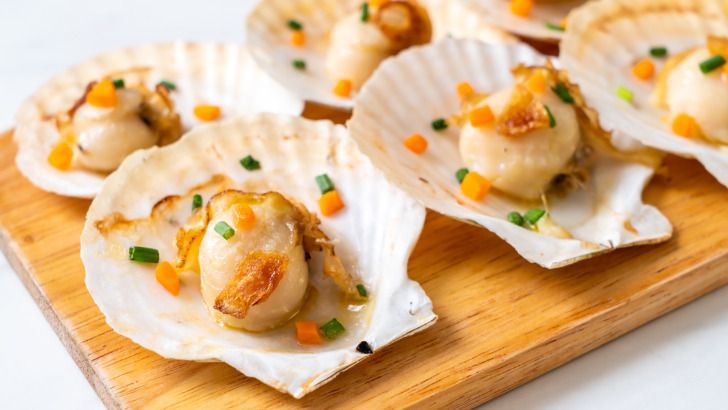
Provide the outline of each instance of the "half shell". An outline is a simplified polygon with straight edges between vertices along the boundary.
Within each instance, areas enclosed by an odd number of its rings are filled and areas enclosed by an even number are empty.
[[[601,124],[606,129],[638,140],[647,145],[683,156],[695,158],[724,185],[728,186],[728,147],[676,136],[664,119],[669,111],[653,107],[649,100],[655,85],[654,81],[640,81],[632,73],[631,68],[637,62],[648,57],[650,48],[657,46],[666,46],[671,55],[705,43],[708,35],[728,36],[728,18],[723,2],[711,0],[689,2],[676,0],[615,0],[592,2],[574,11],[570,18],[570,25],[561,47],[563,65],[569,70],[572,80],[579,84],[588,103],[599,111]],[[618,97],[616,90],[620,85],[632,91],[634,96],[632,102],[628,103]],[[660,69],[661,59],[652,59]]]
[[[294,93],[304,99],[339,107],[350,108],[357,93],[353,91],[352,98],[344,98],[334,95],[332,91],[337,83],[327,76],[325,66],[326,55],[330,41],[329,35],[334,27],[343,17],[360,9],[363,2],[359,0],[263,0],[249,16],[246,25],[248,44],[258,64],[274,78]],[[506,32],[487,23],[478,15],[465,8],[458,1],[438,0],[423,0],[418,2],[427,9],[432,23],[433,34],[432,38],[433,42],[448,36],[477,38],[490,43],[514,42],[518,41]],[[306,44],[302,47],[295,47],[290,44],[291,31],[286,24],[291,19],[301,22],[306,36]],[[306,68],[303,72],[292,67],[292,60],[301,59],[306,62]]]
[[[467,80],[477,92],[492,92],[507,88],[513,81],[510,68],[520,63],[539,65],[545,63],[545,58],[526,45],[490,45],[474,40],[447,40],[436,44],[405,52],[381,66],[364,88],[355,105],[354,114],[349,124],[351,133],[361,149],[390,181],[424,203],[427,207],[449,216],[487,228],[506,240],[526,259],[548,268],[559,267],[625,246],[659,242],[671,237],[672,227],[657,209],[641,202],[641,192],[653,173],[653,169],[640,164],[620,161],[600,155],[591,170],[591,178],[584,189],[573,191],[564,198],[549,199],[551,218],[578,239],[559,239],[529,231],[506,221],[506,215],[512,211],[525,212],[529,206],[495,193],[488,194],[483,201],[473,202],[461,193],[454,173],[464,166],[458,148],[458,132],[451,127],[444,131],[433,131],[430,124],[433,119],[447,117],[458,110],[457,84]],[[403,140],[414,133],[419,133],[427,139],[429,146],[423,154],[415,155],[404,147]]]
[[[327,121],[316,121],[266,114],[244,116],[195,128],[174,145],[134,152],[106,181],[90,207],[81,240],[81,255],[86,271],[86,285],[111,327],[119,333],[167,358],[204,361],[224,361],[244,373],[299,398],[367,356],[355,350],[359,342],[366,340],[375,351],[396,340],[425,328],[436,321],[431,302],[419,285],[407,278],[407,261],[424,223],[425,211],[420,204],[389,184],[357,149],[344,127]],[[348,322],[337,316],[346,328],[345,334],[332,342],[312,347],[296,344],[293,323],[267,333],[250,333],[221,327],[209,318],[200,293],[200,276],[192,272],[181,272],[181,293],[176,298],[155,282],[154,266],[128,261],[128,246],[137,245],[158,248],[162,260],[173,260],[176,254],[175,235],[180,225],[190,214],[191,193],[200,193],[205,203],[219,188],[240,189],[252,192],[278,191],[300,202],[313,212],[318,212],[319,189],[314,181],[315,176],[327,172],[347,206],[333,216],[322,218],[321,228],[336,245],[337,254],[347,268],[362,280],[369,293],[369,300],[354,322]],[[118,212],[127,220],[148,217],[154,205],[164,197],[182,195],[182,206],[160,220],[136,223],[124,235],[114,230],[101,232],[98,222]],[[321,280],[320,254],[314,252],[310,280],[318,291],[318,301],[307,314],[310,320],[327,321],[326,310],[331,301],[325,298],[333,280]],[[250,154],[260,162],[262,169],[252,172],[242,167],[238,160]]]
[[[302,111],[303,102],[282,88],[258,68],[246,49],[235,45],[174,42],[113,51],[88,60],[52,78],[23,103],[16,115],[17,124],[14,135],[19,148],[16,163],[20,171],[35,185],[44,190],[67,196],[91,198],[98,193],[106,175],[86,170],[60,171],[49,164],[47,158],[60,136],[52,118],[58,113],[69,109],[83,94],[89,82],[112,74],[124,78],[127,83],[142,80],[150,89],[161,80],[172,81],[177,87],[171,95],[182,121],[183,131],[201,122],[192,113],[194,106],[204,103],[221,106],[221,118],[247,113],[270,112],[297,115]]]

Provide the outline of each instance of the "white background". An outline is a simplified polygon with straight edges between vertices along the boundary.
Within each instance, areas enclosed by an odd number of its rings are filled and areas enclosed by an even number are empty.
[[[687,409],[728,409],[728,287],[724,287],[486,404],[483,409]],[[176,39],[235,42],[243,41],[243,18],[255,1],[188,1],[174,0],[88,1],[65,2],[46,0],[2,0],[0,11],[0,130],[13,127],[13,114],[23,99],[51,76],[82,60],[115,48]],[[103,408],[102,404],[66,351],[4,258],[0,257],[0,409],[38,408],[75,409]],[[723,215],[717,215],[716,223],[725,223]]]

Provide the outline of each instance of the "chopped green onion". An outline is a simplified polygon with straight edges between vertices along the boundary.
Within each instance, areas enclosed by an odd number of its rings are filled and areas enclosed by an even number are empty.
[[[336,338],[340,334],[346,330],[341,323],[335,318],[330,321],[324,325],[319,328],[327,339],[332,340]]]
[[[449,126],[444,118],[440,118],[435,120],[431,123],[433,129],[437,131],[443,130],[447,128]]]
[[[554,128],[556,126],[556,122],[555,118],[549,108],[549,107],[544,105],[544,107],[548,114],[549,118],[549,124],[550,128]]]
[[[290,29],[295,30],[301,30],[303,26],[302,25],[301,23],[295,20],[291,19],[292,20],[289,20],[287,24]]]
[[[233,228],[228,225],[225,221],[219,221],[214,227],[215,232],[216,232],[222,236],[225,240],[229,240],[230,238],[234,236],[235,232]]]
[[[358,284],[356,287],[360,296],[365,297],[367,297],[367,291],[363,284]]]
[[[616,92],[619,97],[628,102],[631,102],[633,98],[633,92],[625,87],[620,85],[618,87]]]
[[[112,80],[113,84],[116,89],[123,88],[125,87],[125,83],[123,79],[119,78],[120,79],[116,79]]]
[[[292,61],[292,63],[293,67],[299,70],[303,70],[306,68],[306,64],[304,60],[298,59]]]
[[[571,95],[568,90],[563,84],[559,83],[558,83],[553,87],[551,88],[553,92],[559,96],[562,101],[569,104],[573,104],[575,101],[573,97]]]
[[[461,184],[466,175],[470,172],[469,171],[467,168],[460,168],[456,173],[456,177],[459,183]]]
[[[327,174],[323,174],[315,177],[315,180],[317,184],[321,191],[321,194],[324,194],[335,189],[335,187],[333,183],[330,179]]]
[[[172,91],[176,89],[176,85],[169,81],[163,80],[158,83],[160,84],[169,90]]]
[[[508,221],[519,226],[523,226],[525,221],[524,220],[520,213],[514,211],[514,212],[509,213],[507,216]]]
[[[129,259],[136,262],[151,263],[159,263],[159,251],[156,249],[137,246],[133,246],[129,248]]]
[[[257,170],[261,168],[259,161],[255,160],[251,155],[249,155],[244,158],[240,160],[241,165],[246,169],[250,171]]]
[[[704,73],[702,74],[707,74],[712,71],[724,65],[726,62],[725,58],[721,54],[717,54],[699,64],[700,70]]]
[[[202,205],[202,199],[201,195],[197,194],[196,193],[193,197],[192,202],[192,209],[193,211],[196,209],[201,207]]]
[[[365,22],[369,20],[369,11],[368,4],[369,3],[365,2],[362,4],[362,8],[361,21],[364,22]]]
[[[667,48],[665,47],[651,47],[649,51],[651,56],[658,57],[663,57],[667,55]]]
[[[559,25],[551,23],[552,22],[545,22],[544,26],[548,29],[556,31],[565,31],[565,28]]]
[[[545,210],[535,208],[531,208],[533,209],[528,210],[523,216],[530,224],[535,225],[540,218],[545,214]]]

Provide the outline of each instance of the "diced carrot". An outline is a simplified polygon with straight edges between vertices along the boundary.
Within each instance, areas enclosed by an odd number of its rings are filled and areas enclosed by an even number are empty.
[[[633,73],[639,78],[643,80],[650,79],[653,75],[655,70],[655,66],[649,59],[645,59],[636,64],[633,68]]]
[[[332,215],[337,212],[341,209],[344,208],[344,204],[336,190],[332,190],[324,194],[320,197],[319,202],[320,208],[323,216],[328,216]]]
[[[559,24],[561,28],[566,29],[568,25],[568,19],[569,18],[565,17],[560,20],[560,24]]]
[[[291,44],[297,47],[300,47],[304,45],[306,40],[305,35],[301,30],[294,30],[292,34],[291,35]]]
[[[672,125],[672,129],[674,133],[680,136],[688,138],[692,137],[694,134],[696,126],[696,122],[694,118],[686,114],[682,113],[677,116],[674,120]]]
[[[485,106],[474,109],[468,113],[468,118],[470,123],[473,127],[477,127],[485,125],[492,123],[496,119],[491,109],[487,104]]]
[[[305,321],[303,322],[295,322],[297,335],[297,339],[300,344],[322,344],[322,338],[318,327],[314,321]]]
[[[527,83],[527,88],[533,93],[541,94],[545,91],[546,83],[545,77],[541,71],[537,71],[535,74],[530,77]]]
[[[460,187],[462,192],[468,197],[476,201],[483,199],[491,187],[491,183],[485,178],[476,172],[472,171],[465,176]]]
[[[418,134],[414,134],[404,140],[404,145],[410,150],[415,153],[419,154],[423,153],[426,149],[428,144],[426,139],[422,135]]]
[[[211,105],[199,105],[194,108],[194,113],[196,117],[203,121],[212,121],[219,117],[221,111],[220,107]]]
[[[343,79],[338,82],[333,90],[333,93],[339,96],[344,97],[349,97],[352,89],[352,82],[347,79]]]
[[[93,85],[95,86],[90,90],[86,96],[86,101],[93,106],[102,108],[115,107],[118,103],[116,92],[116,88],[111,79],[105,79]]]
[[[474,91],[470,84],[467,82],[462,82],[457,85],[457,91],[459,96],[461,100],[465,98],[468,95],[472,94]]]
[[[511,13],[521,17],[528,17],[534,4],[534,0],[511,0]]]
[[[48,157],[48,162],[54,167],[59,170],[64,171],[69,169],[72,163],[73,155],[73,150],[69,144],[65,142],[61,142],[55,146],[51,152]]]
[[[239,203],[233,205],[232,209],[233,217],[233,222],[235,226],[239,229],[249,227],[254,223],[256,219],[255,214],[253,210],[250,206],[246,204]]]
[[[157,266],[155,270],[155,275],[157,282],[161,284],[165,289],[175,296],[179,295],[179,290],[180,286],[178,274],[172,265],[168,262],[164,261]]]

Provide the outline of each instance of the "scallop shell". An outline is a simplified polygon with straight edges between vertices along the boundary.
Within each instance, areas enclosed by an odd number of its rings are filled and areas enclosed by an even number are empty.
[[[647,145],[683,156],[695,158],[724,185],[728,186],[728,148],[700,141],[683,138],[672,133],[669,125],[662,121],[669,111],[655,108],[648,102],[654,83],[637,80],[631,73],[631,68],[636,62],[649,56],[650,47],[666,45],[671,54],[699,45],[704,45],[707,35],[728,36],[728,17],[722,1],[638,0],[614,0],[593,2],[575,11],[570,18],[570,25],[561,47],[563,64],[569,70],[572,80],[579,85],[587,102],[600,112],[600,122],[604,128],[638,140]],[[633,91],[634,96],[631,104],[620,99],[616,93],[617,86],[623,86]]]
[[[258,64],[274,78],[301,98],[337,107],[349,108],[353,106],[353,98],[342,98],[331,93],[336,83],[326,75],[325,64],[329,33],[340,19],[361,7],[362,0],[263,0],[249,16],[246,25],[248,44]],[[419,2],[428,9],[433,28],[433,41],[449,36],[465,36],[493,43],[509,42],[514,43],[518,41],[506,32],[487,24],[476,14],[472,13],[456,1],[442,0],[424,0]],[[298,48],[291,46],[289,41],[290,31],[286,24],[291,18],[300,21],[303,25],[307,43],[304,47]],[[294,59],[303,59],[306,63],[305,71],[297,70],[291,66]],[[352,97],[356,96],[357,92],[352,92]]]
[[[525,212],[529,207],[503,196],[491,193],[479,202],[471,201],[460,192],[455,172],[464,166],[459,153],[457,130],[433,131],[429,123],[435,118],[446,117],[458,111],[458,98],[455,88],[459,82],[468,81],[475,90],[489,93],[506,88],[514,82],[509,69],[519,63],[534,65],[543,64],[546,58],[525,45],[490,45],[474,40],[453,40],[404,52],[395,58],[384,63],[365,86],[355,104],[353,116],[349,124],[351,134],[362,150],[391,182],[436,211],[460,220],[485,227],[504,239],[528,260],[548,268],[559,267],[625,246],[661,242],[671,237],[672,226],[656,208],[641,203],[641,192],[653,173],[653,169],[640,164],[624,162],[601,156],[595,162],[587,188],[571,192],[565,199],[550,199],[550,212],[554,221],[569,231],[576,239],[559,239],[535,233],[508,222],[505,217],[511,211]],[[405,148],[402,140],[416,132],[428,139],[428,149],[418,156]]]
[[[35,185],[44,190],[67,196],[90,198],[98,193],[106,175],[88,170],[60,171],[51,166],[46,159],[60,137],[51,117],[70,108],[84,92],[89,82],[112,74],[145,67],[152,68],[143,79],[153,90],[153,85],[162,79],[174,82],[178,88],[171,94],[185,130],[201,122],[192,115],[194,106],[203,102],[221,106],[221,118],[245,113],[268,112],[296,115],[302,112],[303,102],[282,88],[258,68],[246,49],[235,45],[174,42],[113,51],[88,60],[52,78],[23,103],[16,115],[17,124],[14,135],[19,148],[16,163],[20,171]],[[127,72],[124,76],[127,81],[135,75]]]
[[[106,181],[90,207],[81,240],[81,256],[86,269],[86,285],[112,328],[135,342],[168,358],[203,361],[224,361],[245,374],[299,398],[330,380],[340,372],[366,357],[355,350],[360,341],[366,340],[375,351],[401,338],[430,326],[438,318],[432,311],[432,303],[418,284],[407,278],[407,261],[423,226],[426,211],[420,204],[389,184],[385,179],[357,149],[345,127],[326,121],[313,121],[279,115],[257,114],[197,127],[175,144],[134,152]],[[219,326],[208,318],[199,289],[199,275],[192,272],[181,273],[181,293],[175,298],[154,281],[154,267],[129,261],[125,251],[131,245],[151,246],[160,250],[161,260],[171,260],[176,254],[175,235],[180,223],[156,224],[143,233],[143,227],[136,228],[137,244],[133,235],[119,237],[102,235],[94,222],[119,211],[128,219],[146,217],[155,203],[166,196],[183,194],[221,174],[231,178],[235,185],[226,187],[260,192],[279,191],[299,201],[312,211],[317,211],[320,193],[313,177],[327,172],[347,206],[333,216],[322,218],[322,229],[337,245],[336,251],[347,268],[358,272],[370,294],[365,321],[347,327],[345,336],[318,348],[301,346],[295,342],[295,330],[286,329],[264,333],[248,333]],[[250,172],[240,166],[239,159],[250,154],[261,162],[261,170]],[[320,290],[331,286],[331,280],[321,280],[320,266],[312,268],[311,279]],[[189,202],[185,202],[181,216],[170,219],[184,221],[189,214]],[[200,192],[205,202],[214,192],[214,186]]]

